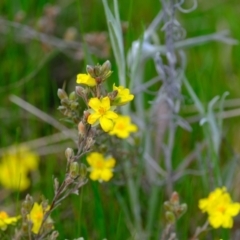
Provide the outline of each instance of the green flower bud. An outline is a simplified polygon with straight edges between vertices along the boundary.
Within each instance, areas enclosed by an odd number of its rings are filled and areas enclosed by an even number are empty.
[[[69,99],[73,101],[77,100],[78,97],[77,96],[76,92],[74,91],[70,93],[69,98]]]
[[[83,180],[86,176],[87,174],[87,168],[85,164],[81,163],[80,162],[80,166],[79,173],[80,176]]]
[[[178,210],[179,214],[180,215],[184,214],[187,210],[187,204],[184,203],[180,205]]]
[[[165,214],[166,219],[168,223],[173,224],[176,220],[174,213],[173,213],[169,211],[168,210]]]
[[[72,102],[70,105],[71,110],[76,110],[79,104],[78,102]]]
[[[167,211],[173,211],[173,209],[172,205],[169,201],[165,201],[167,202],[164,202],[164,209]]]
[[[79,176],[79,168],[80,168],[78,163],[76,162],[72,162],[70,165],[70,170],[69,174],[70,172],[70,177],[74,179],[75,178]]]
[[[63,105],[63,106],[68,108],[69,106],[69,100],[67,99],[62,99],[61,101],[61,105]]]
[[[62,89],[58,89],[57,94],[60,100],[61,99],[62,100],[63,99],[67,99],[68,97],[68,96],[64,90]]]

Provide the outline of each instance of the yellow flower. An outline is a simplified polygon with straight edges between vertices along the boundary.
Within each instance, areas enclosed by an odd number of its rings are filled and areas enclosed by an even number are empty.
[[[113,102],[113,105],[115,105],[119,106],[124,105],[133,100],[134,96],[133,94],[130,94],[130,90],[128,88],[124,88],[123,86],[116,87],[114,83],[113,87],[113,91],[114,90],[118,92],[116,97]]]
[[[87,161],[90,166],[91,166],[89,170],[91,171],[90,178],[95,181],[95,180],[102,181],[109,181],[113,176],[113,167],[114,167],[116,162],[114,158],[112,157],[105,159],[103,155],[97,152],[93,152],[87,156]]]
[[[79,84],[82,84],[92,87],[96,86],[96,80],[93,78],[88,74],[78,74],[77,76],[77,80],[75,81]]]
[[[45,212],[41,204],[39,204],[35,202],[32,209],[31,210],[30,214],[28,215],[28,219],[33,223],[32,232],[36,234],[38,234],[39,231],[45,214],[46,212],[49,208],[49,206]]]
[[[38,169],[39,158],[36,154],[30,151],[27,147],[22,146],[20,147],[13,147],[7,151],[6,152],[3,156],[0,163],[0,182],[5,188],[9,189],[22,191],[27,189],[29,187],[30,183],[28,176],[29,171]]]
[[[117,118],[118,118],[118,116],[115,112],[111,111],[110,102],[110,101],[109,97],[105,97],[101,99],[95,98],[91,98],[89,102],[89,106],[91,107],[90,114],[88,117],[87,122],[92,125],[96,125],[99,123],[104,131],[107,132],[113,129],[113,120]]]
[[[223,188],[218,188],[211,192],[208,197],[200,200],[199,203],[199,207],[202,211],[203,212],[207,212],[209,216],[208,215],[208,220],[211,226],[215,228],[218,228],[222,226],[224,228],[232,228],[233,224],[233,220],[232,218],[238,214],[240,210],[240,203],[236,203],[232,202],[231,198],[225,187],[221,187]]]
[[[131,123],[131,120],[129,116],[120,116],[115,120],[115,124],[113,128],[109,133],[111,135],[115,135],[120,138],[128,138],[131,132],[135,132],[137,131],[137,127],[136,125]]]
[[[15,224],[18,220],[21,217],[9,217],[9,215],[4,211],[0,211],[0,229],[4,231],[5,230],[6,230],[8,225]]]

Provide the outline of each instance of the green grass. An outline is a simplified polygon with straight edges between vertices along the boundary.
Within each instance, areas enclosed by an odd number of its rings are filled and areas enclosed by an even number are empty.
[[[57,89],[65,85],[69,93],[74,90],[76,73],[85,72],[85,64],[103,63],[106,59],[93,55],[85,45],[84,50],[87,57],[81,59],[77,59],[58,49],[51,57],[53,48],[41,43],[35,39],[29,40],[23,40],[19,35],[22,29],[14,30],[7,26],[8,34],[0,32],[0,97],[0,130],[1,134],[0,143],[0,148],[50,135],[59,132],[55,128],[17,106],[8,99],[11,94],[16,95],[57,119],[63,118],[56,108],[60,105],[57,95]],[[60,234],[60,239],[72,239],[82,236],[86,239],[134,239],[128,220],[134,223],[131,201],[128,190],[126,173],[123,168],[118,168],[112,182],[104,184],[89,181],[83,188],[78,195],[71,195],[52,215],[55,228]],[[239,98],[240,80],[240,45],[228,46],[223,43],[212,42],[199,46],[186,49],[187,59],[186,77],[205,108],[216,95],[222,96],[227,90],[230,94],[227,99]],[[21,23],[37,30],[37,25],[44,12],[44,7],[48,4],[55,4],[60,9],[53,35],[61,39],[68,27],[75,27],[77,31],[76,41],[83,41],[83,35],[92,32],[108,32],[102,1],[90,0],[72,1],[68,3],[61,1],[49,1],[45,0],[33,2],[12,0],[0,2],[0,17],[14,22],[19,11],[25,11],[25,17]],[[197,9],[189,14],[178,14],[178,19],[187,32],[187,38],[211,33],[225,29],[229,29],[233,37],[239,41],[240,37],[238,16],[240,7],[237,0],[200,1]],[[157,182],[150,185],[146,180],[145,166],[142,158],[130,165],[135,168],[130,170],[141,209],[140,216],[143,223],[143,229],[148,229],[150,235],[147,239],[159,239],[159,235],[164,226],[163,202],[168,199],[165,186],[158,187]],[[206,216],[201,214],[197,206],[199,199],[207,196],[210,190],[218,185],[209,186],[209,180],[204,176],[186,175],[175,183],[174,188],[180,195],[181,201],[188,204],[188,211],[179,221],[176,228],[180,239],[187,239],[192,236],[197,226],[204,223]],[[58,153],[41,156],[39,172],[32,174],[32,185],[28,191],[18,194],[1,188],[1,192],[5,192],[6,199],[0,198],[0,209],[9,206],[16,205],[15,201],[22,201],[28,192],[38,199],[42,194],[50,200],[53,196],[53,177],[64,178],[66,160],[64,156],[65,149],[60,145]],[[217,163],[223,183],[227,185],[236,201],[240,199],[240,191],[236,190],[239,167],[239,117],[223,120],[223,137],[219,157]],[[128,27],[123,33],[125,52],[125,56],[133,41],[141,37],[145,28],[149,25],[160,9],[159,0],[144,1],[120,0],[119,5],[121,20],[128,22]],[[198,123],[193,123],[191,132],[178,128],[173,153],[173,168],[177,167],[180,162],[187,154],[195,149],[199,143],[209,138]],[[195,170],[205,166],[212,158],[212,152],[205,149],[197,158],[190,168]],[[209,239],[221,238],[225,240],[230,238],[231,231],[225,230],[215,230],[208,233]],[[114,73],[110,79],[109,88],[113,82],[118,82],[118,71],[111,47],[108,58],[111,62]],[[157,75],[156,74],[153,62],[147,62],[145,70],[144,82]],[[149,102],[155,97],[147,92],[144,96],[144,108],[147,114],[151,106]],[[191,105],[193,102],[186,88],[183,88],[184,105]],[[159,83],[150,88],[151,91],[158,91]],[[181,116],[188,116],[186,112],[182,109]],[[133,113],[136,106],[132,104]],[[128,73],[126,78],[131,81]],[[228,178],[229,172],[233,178]],[[140,144],[144,143],[140,138]],[[231,171],[235,165],[235,171]]]

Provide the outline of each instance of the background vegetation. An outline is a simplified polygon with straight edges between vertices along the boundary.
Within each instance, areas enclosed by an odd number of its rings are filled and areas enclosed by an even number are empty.
[[[39,1],[0,1],[0,95],[0,133],[0,153],[7,147],[17,143],[27,142],[41,157],[39,171],[31,174],[32,183],[28,191],[20,193],[1,188],[0,201],[0,208],[18,208],[19,201],[25,197],[26,193],[30,193],[37,198],[42,194],[50,200],[53,196],[52,176],[63,178],[66,164],[63,154],[67,146],[74,147],[74,143],[70,139],[55,137],[59,130],[54,125],[42,120],[37,116],[15,104],[12,95],[16,95],[56,119],[63,118],[57,110],[59,103],[56,90],[65,86],[68,91],[73,91],[77,74],[85,71],[86,64],[102,63],[107,59],[111,60],[113,73],[108,86],[117,81],[118,71],[108,36],[108,30],[102,2],[97,0],[65,1]],[[225,112],[222,131],[220,135],[221,144],[218,164],[222,175],[222,184],[227,186],[235,201],[240,201],[239,153],[240,149],[239,139],[240,131],[239,125],[240,103],[239,93],[240,85],[240,46],[214,42],[210,42],[205,44],[186,49],[187,58],[186,77],[205,108],[216,95],[222,96],[227,90],[229,94],[225,103]],[[60,232],[60,239],[71,239],[82,236],[86,239],[134,239],[133,235],[129,229],[128,221],[132,218],[131,214],[127,217],[126,212],[131,212],[130,198],[125,186],[125,175],[118,168],[115,179],[105,184],[90,181],[83,188],[79,196],[73,195],[60,206],[52,216],[55,222],[55,229]],[[234,39],[240,40],[239,22],[240,6],[237,0],[214,0],[210,1],[199,1],[198,8],[189,14],[178,13],[177,18],[185,29],[189,38],[228,29]],[[208,194],[211,188],[206,180],[206,175],[196,172],[185,175],[174,184],[174,188],[180,195],[181,201],[187,203],[188,210],[178,223],[179,239],[186,239],[192,236],[197,226],[202,224],[206,218],[198,210],[198,200]],[[142,1],[120,0],[119,5],[126,55],[134,40],[141,38],[144,31],[161,9],[161,3],[157,0]],[[187,89],[183,88],[183,103],[180,114],[191,123],[192,132],[179,128],[176,133],[176,142],[173,153],[173,166],[177,166],[184,157],[203,143],[206,138],[199,123],[196,109]],[[164,223],[163,204],[168,198],[165,185],[161,185],[157,194],[157,202],[152,219],[150,239],[158,239]],[[139,193],[139,197],[142,207],[141,214],[143,225],[147,224],[149,203],[144,188],[148,188],[147,183]],[[143,81],[147,81],[156,75],[154,62],[148,61]],[[211,232],[207,239],[213,239],[215,235],[229,240],[231,231],[222,229]],[[191,168],[197,168],[202,161],[209,160],[208,152],[203,152],[196,157],[198,161],[194,162]],[[145,165],[140,160],[131,171],[139,171],[138,178]],[[146,94],[145,101],[146,114],[150,106],[149,101],[153,100],[153,94]],[[234,237],[238,236],[240,218],[235,218]],[[151,86],[151,92],[157,91],[160,85]],[[139,181],[144,185],[144,174]],[[53,136],[45,140],[40,140],[46,136]],[[31,141],[40,139],[36,145]],[[63,123],[70,128],[71,124]]]

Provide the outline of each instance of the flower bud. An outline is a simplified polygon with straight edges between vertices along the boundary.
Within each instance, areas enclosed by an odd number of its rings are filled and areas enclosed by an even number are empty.
[[[77,32],[76,28],[72,27],[69,27],[64,34],[64,40],[67,41],[74,41],[76,38]]]
[[[41,204],[43,209],[43,212],[47,212],[45,211],[49,210],[49,203],[47,199],[44,199]]]
[[[56,231],[53,231],[50,237],[50,240],[56,240],[59,235],[60,234]]]
[[[81,163],[80,162],[80,166],[79,173],[80,176],[83,180],[86,176],[87,174],[87,168],[85,164]]]
[[[93,146],[95,142],[93,138],[91,137],[87,137],[86,143],[84,149],[84,150],[88,150]]]
[[[109,77],[112,73],[111,68],[111,64],[109,60],[105,61],[101,67],[101,72],[100,74],[103,80],[104,80]]]
[[[118,94],[118,92],[119,91],[115,90],[113,91],[109,93],[108,92],[108,96],[112,102],[114,99],[115,99]]]
[[[170,198],[170,202],[175,205],[179,204],[179,196],[177,192],[173,192]]]
[[[173,211],[173,209],[172,205],[169,201],[165,201],[167,202],[164,202],[164,209],[167,211]]]
[[[174,213],[173,213],[169,211],[168,210],[165,214],[166,219],[168,223],[173,224],[176,220]]]
[[[71,110],[76,110],[79,104],[78,102],[72,102],[70,105]]]
[[[94,78],[95,77],[96,77],[95,73],[94,72],[94,67],[90,65],[87,65],[86,70],[89,75]]]
[[[78,134],[83,137],[85,136],[86,130],[85,126],[81,120],[78,125]]]
[[[94,65],[94,73],[96,77],[99,77],[101,73],[101,67],[98,63],[95,67]]]
[[[51,222],[46,222],[43,227],[44,231],[44,232],[48,232],[52,230],[53,228],[53,223]]]
[[[76,162],[72,162],[70,165],[70,170],[69,174],[70,172],[70,177],[74,179],[75,178],[79,176],[79,164]]]
[[[111,69],[111,64],[109,60],[105,61],[102,65],[101,70],[101,74],[104,74],[106,71],[108,73]]]
[[[87,121],[88,117],[90,114],[88,111],[84,111],[83,114],[84,119],[83,120]]]
[[[86,96],[86,91],[83,87],[79,86],[76,86],[75,91],[77,95],[83,98],[87,97]]]
[[[57,94],[60,100],[61,99],[62,100],[63,99],[67,99],[68,97],[66,93],[63,89],[58,89]]]
[[[28,210],[25,209],[27,208],[22,207],[21,210],[21,214],[23,218],[27,218],[27,216],[30,212],[31,208],[28,212]]]
[[[187,210],[187,204],[184,203],[180,205],[178,209],[177,214],[181,215],[185,213]]]
[[[25,234],[27,234],[29,229],[29,224],[27,222],[23,222],[21,228],[22,232]]]
[[[63,105],[65,107],[69,107],[69,100],[65,98],[66,99],[61,99],[61,105]]]
[[[72,159],[74,156],[74,152],[72,148],[67,148],[65,151],[65,155],[68,160]]]
[[[70,93],[69,98],[69,99],[73,101],[77,100],[77,95],[75,91],[74,91]]]
[[[27,212],[29,213],[31,211],[33,204],[33,199],[28,193],[25,199],[22,203],[22,209],[23,209]]]

